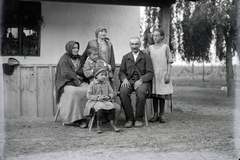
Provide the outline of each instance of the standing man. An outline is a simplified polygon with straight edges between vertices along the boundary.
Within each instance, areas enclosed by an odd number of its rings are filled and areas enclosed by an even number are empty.
[[[154,75],[152,62],[150,56],[140,51],[140,45],[141,47],[140,39],[137,37],[134,37],[130,38],[130,47],[132,51],[123,56],[123,57],[120,68],[119,74],[119,78],[121,83],[120,90],[120,95],[121,103],[125,113],[126,119],[125,127],[127,128],[131,128],[134,124],[135,127],[141,127],[144,114],[144,109],[146,101],[147,95],[147,93],[151,93],[151,81]],[[136,110],[135,117],[134,119],[133,108],[131,104],[131,94],[134,90],[136,94]]]

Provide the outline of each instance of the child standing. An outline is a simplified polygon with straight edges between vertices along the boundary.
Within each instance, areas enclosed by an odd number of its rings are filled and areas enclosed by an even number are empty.
[[[171,100],[171,95],[173,91],[172,81],[170,77],[171,73],[171,65],[173,61],[169,46],[168,45],[163,43],[163,40],[165,35],[163,30],[158,28],[153,31],[153,36],[154,44],[149,46],[150,57],[151,57],[153,65],[154,71],[153,86],[152,91],[153,103],[154,113],[154,117],[150,119],[150,122],[154,122],[159,120],[160,123],[166,123],[166,121],[164,117],[164,112],[165,100]],[[158,103],[160,107],[160,113],[158,116]]]
[[[92,47],[87,50],[88,56],[86,60],[84,65],[83,70],[85,77],[89,79],[90,83],[94,78],[93,70],[96,68],[99,68],[104,67],[108,72],[108,78],[112,80],[113,80],[112,73],[113,72],[109,72],[112,70],[110,65],[105,62],[104,61],[99,59],[99,54],[97,48],[93,47]]]
[[[97,112],[97,131],[98,133],[102,133],[101,124],[105,113],[109,115],[110,123],[114,130],[114,131],[118,132],[121,130],[115,126],[115,116],[116,108],[120,108],[120,107],[117,103],[113,102],[113,99],[115,95],[110,85],[106,80],[106,78],[107,72],[105,68],[97,68],[93,70],[94,77],[93,81],[90,84],[87,93],[87,98],[88,100],[85,108],[84,113],[86,116],[90,115],[91,109],[94,109],[95,112]]]

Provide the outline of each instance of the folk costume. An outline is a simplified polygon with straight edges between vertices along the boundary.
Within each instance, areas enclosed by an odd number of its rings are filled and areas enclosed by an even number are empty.
[[[82,66],[83,61],[84,61],[80,55],[73,55],[72,53],[72,49],[75,44],[80,44],[77,42],[73,41],[69,41],[66,45],[65,50],[66,48],[66,53],[61,57],[57,65],[55,80],[56,101],[58,106],[60,109],[60,118],[61,116],[63,122],[66,123],[70,123],[74,122],[78,120],[84,119],[83,115],[86,101],[87,101],[86,94],[88,88],[88,84],[84,81],[85,78],[82,69],[83,64]]]

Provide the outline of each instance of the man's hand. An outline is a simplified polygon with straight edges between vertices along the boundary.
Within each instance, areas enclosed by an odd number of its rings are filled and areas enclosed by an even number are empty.
[[[141,79],[137,80],[134,84],[134,88],[135,90],[139,87],[140,87],[142,83],[143,83]]]
[[[121,87],[125,87],[129,88],[130,86],[130,82],[125,78],[121,85]]]

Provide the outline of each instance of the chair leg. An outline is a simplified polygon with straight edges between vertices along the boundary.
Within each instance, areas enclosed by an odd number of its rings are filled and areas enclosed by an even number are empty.
[[[95,117],[96,112],[94,112],[93,115],[90,120],[89,125],[89,131],[91,131]]]
[[[170,101],[170,106],[171,114],[173,112],[172,103],[172,98]]]
[[[147,107],[147,103],[145,106],[145,117],[144,115],[145,122],[145,124],[148,128],[148,120]]]
[[[60,111],[60,108],[58,108],[54,119],[54,122],[56,122]]]
[[[170,106],[171,114],[173,112],[172,103],[172,94],[170,94]]]
[[[122,112],[123,109],[122,106],[120,110],[117,114],[115,120],[115,124],[117,125],[120,115],[121,111]]]

